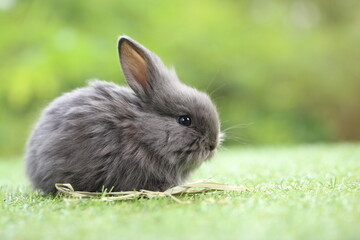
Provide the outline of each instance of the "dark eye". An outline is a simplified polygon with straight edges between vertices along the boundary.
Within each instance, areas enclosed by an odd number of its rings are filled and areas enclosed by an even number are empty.
[[[180,116],[178,119],[178,123],[185,126],[190,126],[191,124],[191,118],[189,116],[185,115],[184,116]]]

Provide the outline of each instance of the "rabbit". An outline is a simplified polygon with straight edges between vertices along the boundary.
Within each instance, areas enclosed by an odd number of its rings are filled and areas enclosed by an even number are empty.
[[[101,191],[105,188],[114,191],[146,190],[161,191],[183,183],[192,171],[197,168],[205,161],[213,157],[221,141],[221,137],[219,117],[215,106],[206,94],[181,83],[173,69],[168,69],[157,55],[127,36],[121,36],[118,41],[118,53],[121,67],[125,78],[130,88],[117,85],[110,82],[95,80],[89,81],[88,86],[76,89],[57,98],[46,107],[28,139],[25,154],[25,165],[26,173],[34,188],[42,190],[46,194],[56,194],[55,183],[70,183],[76,191]]]

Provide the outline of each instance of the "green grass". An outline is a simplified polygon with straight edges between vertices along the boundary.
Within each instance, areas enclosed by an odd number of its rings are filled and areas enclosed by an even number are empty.
[[[182,205],[167,199],[138,200],[122,202],[103,202],[90,200],[67,202],[58,197],[43,197],[37,192],[31,192],[29,185],[23,174],[23,165],[20,159],[0,159],[0,239],[182,239],[334,239],[360,239],[360,145],[352,144],[342,144],[340,145],[313,145],[294,147],[243,148],[224,150],[211,162],[204,165],[192,176],[192,180],[212,177],[219,182],[234,184],[244,184],[253,191],[244,193],[221,193],[192,197],[193,203],[188,205]]]

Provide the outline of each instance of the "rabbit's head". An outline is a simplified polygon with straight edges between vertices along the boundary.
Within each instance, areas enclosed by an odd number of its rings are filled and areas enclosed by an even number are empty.
[[[218,114],[214,105],[207,95],[181,83],[178,78],[174,70],[166,68],[159,57],[135,41],[128,37],[124,36],[119,38],[118,45],[118,49],[121,66],[126,80],[135,93],[141,100],[141,104],[139,114],[135,120],[139,125],[141,139],[141,143],[150,151],[152,155],[162,158],[186,173],[214,155],[215,151],[221,140],[220,126]]]

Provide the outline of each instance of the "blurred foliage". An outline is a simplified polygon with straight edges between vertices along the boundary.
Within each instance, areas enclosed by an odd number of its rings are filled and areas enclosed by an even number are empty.
[[[131,1],[67,0],[55,1],[33,0],[0,0],[0,155],[20,154],[23,150],[26,139],[42,108],[61,93],[85,85],[87,79],[98,78],[125,84],[119,66],[116,49],[116,40],[119,35],[126,34],[140,42],[159,55],[167,65],[175,65],[181,80],[211,94],[219,109],[224,129],[235,126],[227,130],[228,144],[246,143],[255,144],[264,144],[333,141],[351,141],[360,139],[360,2],[356,0],[283,0],[165,1]]]

